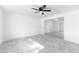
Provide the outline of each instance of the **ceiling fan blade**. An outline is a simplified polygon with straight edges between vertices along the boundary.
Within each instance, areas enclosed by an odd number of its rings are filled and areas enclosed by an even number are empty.
[[[45,12],[51,12],[51,10],[42,10]]]
[[[39,9],[33,8],[31,9],[36,10],[37,10]]]

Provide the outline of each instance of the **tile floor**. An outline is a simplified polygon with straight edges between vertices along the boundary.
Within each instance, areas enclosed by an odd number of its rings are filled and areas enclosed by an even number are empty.
[[[63,35],[60,35],[60,33],[48,33],[44,35],[37,35],[29,37],[20,38],[12,40],[4,41],[0,47],[0,52],[3,53],[33,53],[35,50],[40,53],[79,53],[79,44],[77,44],[64,40],[64,39]],[[39,46],[43,46],[41,47],[43,48],[39,47],[33,49],[27,48],[29,47],[28,44],[29,44],[33,45],[31,44],[35,42],[37,42],[37,43],[41,45]],[[31,38],[33,42],[28,41],[29,38]]]

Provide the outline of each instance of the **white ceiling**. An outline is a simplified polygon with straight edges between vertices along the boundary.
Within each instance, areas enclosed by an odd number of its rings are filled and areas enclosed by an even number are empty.
[[[66,13],[66,12],[79,9],[79,5],[47,5],[48,8],[52,10],[52,12],[46,13],[43,15],[39,14],[41,13],[34,14],[35,10],[31,9],[33,8],[43,6],[41,5],[2,5],[3,10],[6,12],[10,12],[15,13],[22,14],[32,17],[38,17],[36,18],[40,17],[38,18],[43,17],[47,17],[48,16],[57,14],[62,13]]]

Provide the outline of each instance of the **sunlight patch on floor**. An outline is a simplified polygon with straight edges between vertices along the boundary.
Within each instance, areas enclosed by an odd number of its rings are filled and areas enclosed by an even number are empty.
[[[32,40],[31,38],[29,39],[28,40],[33,44],[29,45],[29,48],[32,50],[34,50],[33,53],[37,53],[42,49],[44,49],[44,46],[43,46],[37,42]]]

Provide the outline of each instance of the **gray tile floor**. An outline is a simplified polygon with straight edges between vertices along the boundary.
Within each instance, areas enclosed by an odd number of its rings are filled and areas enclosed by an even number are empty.
[[[32,40],[37,42],[41,44],[41,45],[45,47],[42,49],[36,48],[39,49],[39,53],[79,53],[79,44],[77,44],[64,40],[63,34],[62,36],[61,33],[48,33],[44,35],[37,35],[33,36],[29,37],[32,38]],[[25,38],[20,38],[12,40],[4,41],[0,47],[0,52],[3,53],[22,53],[33,52],[34,50],[33,49],[29,50],[27,46],[27,44],[29,44],[28,38],[30,38],[28,37],[23,37]]]

